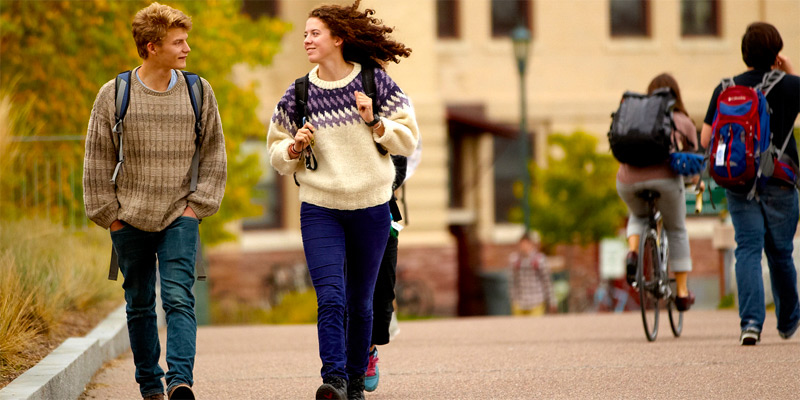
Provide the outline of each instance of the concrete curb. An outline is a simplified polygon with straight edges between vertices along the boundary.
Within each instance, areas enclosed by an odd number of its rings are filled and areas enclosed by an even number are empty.
[[[123,304],[113,311],[89,333],[81,338],[73,337],[66,340],[44,359],[13,381],[0,391],[0,400],[15,400],[78,399],[94,375],[106,362],[115,358],[131,347],[128,338],[128,326],[125,314],[125,305]],[[161,327],[162,317],[158,319]]]
[[[0,400],[23,399],[36,400],[43,399],[69,398],[74,399],[79,397],[96,372],[107,361],[114,358],[129,348],[125,309],[124,304],[110,313],[97,327],[84,337],[80,338],[75,337],[69,338],[50,354],[0,391]]]
[[[106,362],[115,358],[130,348],[130,344],[127,327],[126,306],[123,304],[113,311],[89,333],[81,338],[75,337],[69,338],[51,353],[0,391],[0,400],[31,400],[76,399],[84,392],[86,385],[90,383],[94,375]],[[156,285],[156,310],[159,330],[166,325],[160,293],[160,287]]]

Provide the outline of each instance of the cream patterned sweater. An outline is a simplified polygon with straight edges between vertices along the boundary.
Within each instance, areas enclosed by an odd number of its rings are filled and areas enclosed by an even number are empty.
[[[84,164],[84,201],[88,218],[104,228],[108,228],[112,222],[118,219],[143,231],[156,232],[163,230],[183,213],[188,204],[200,219],[214,214],[218,209],[224,194],[226,178],[226,158],[224,138],[216,100],[211,87],[205,79],[201,79],[204,89],[200,156],[197,191],[190,193],[190,167],[195,148],[194,115],[185,79],[179,73],[179,79],[173,88],[165,92],[149,90],[134,77],[131,82],[129,107],[124,122],[123,142],[124,162],[114,185],[110,180],[117,162],[118,136],[111,132],[115,122],[115,80],[111,80],[100,89],[93,107],[87,131]]]
[[[268,131],[267,140],[271,165],[282,175],[296,174],[300,201],[331,209],[349,210],[362,209],[382,204],[390,200],[395,172],[390,155],[381,155],[374,143],[380,144],[391,154],[408,156],[413,153],[419,139],[418,127],[410,100],[381,68],[374,71],[379,110],[374,110],[380,116],[385,129],[384,135],[380,137],[373,133],[358,113],[353,91],[364,91],[361,79],[361,65],[354,63],[354,69],[349,75],[339,81],[323,81],[317,76],[318,66],[311,70],[308,101],[310,123],[316,128],[313,150],[319,166],[313,171],[305,168],[303,156],[294,160],[289,158],[288,147],[294,143],[293,135],[297,130],[295,115],[303,112],[295,104],[294,82],[287,90],[275,109]]]

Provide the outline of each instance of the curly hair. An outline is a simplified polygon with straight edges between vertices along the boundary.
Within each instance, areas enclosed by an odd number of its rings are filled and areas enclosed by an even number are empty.
[[[314,17],[322,21],[330,29],[332,36],[343,39],[343,56],[346,61],[354,61],[368,67],[381,67],[389,62],[400,63],[400,57],[409,57],[412,50],[403,44],[388,38],[389,34],[393,32],[394,28],[383,25],[382,20],[372,17],[376,10],[366,9],[363,13],[358,10],[361,0],[356,0],[351,6],[327,5],[320,6],[309,12],[309,18]]]

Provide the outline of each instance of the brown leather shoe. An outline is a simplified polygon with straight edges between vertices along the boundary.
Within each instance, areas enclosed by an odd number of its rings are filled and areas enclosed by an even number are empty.
[[[163,393],[159,393],[157,394],[153,394],[146,397],[143,397],[143,400],[162,400],[164,399],[164,395]]]
[[[675,301],[675,305],[678,311],[688,311],[695,302],[695,296],[693,292],[689,291],[689,295],[685,297],[676,296]]]
[[[190,386],[184,382],[173,387],[169,390],[168,397],[169,400],[195,400],[194,394]]]

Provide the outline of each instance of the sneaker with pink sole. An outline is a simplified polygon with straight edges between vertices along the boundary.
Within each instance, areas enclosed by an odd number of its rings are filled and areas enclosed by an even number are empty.
[[[368,392],[372,392],[376,390],[378,386],[380,374],[379,373],[379,369],[377,365],[378,361],[379,361],[377,347],[369,353],[369,362],[366,373],[365,382],[365,390]]]

